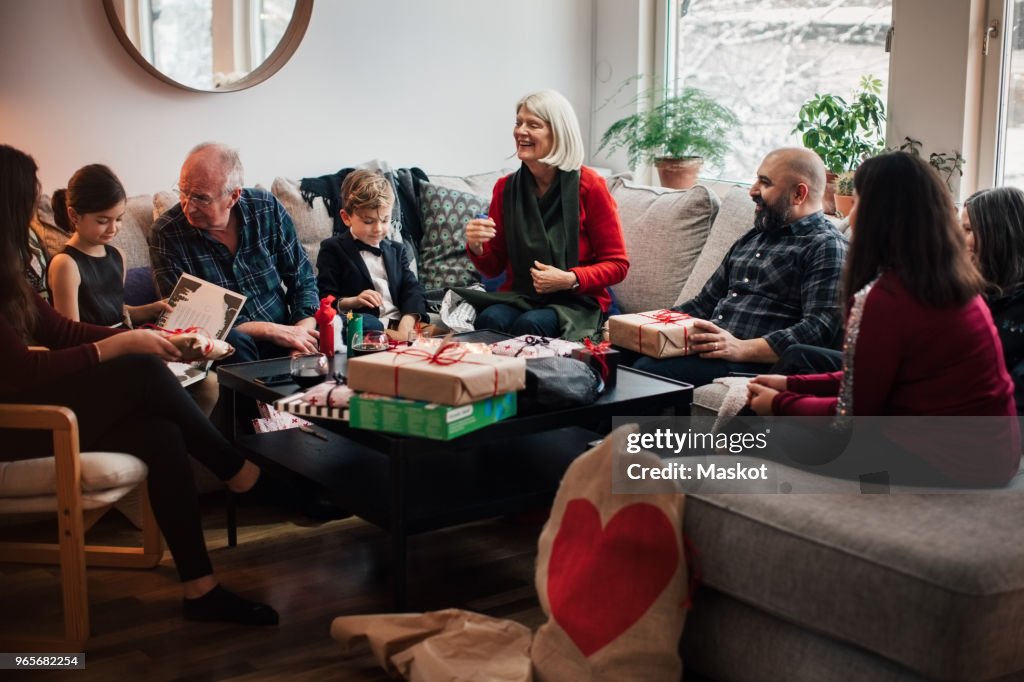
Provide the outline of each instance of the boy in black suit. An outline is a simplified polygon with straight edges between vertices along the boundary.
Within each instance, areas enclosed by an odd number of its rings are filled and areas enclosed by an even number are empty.
[[[397,338],[406,339],[418,320],[427,320],[424,288],[411,270],[408,252],[401,245],[386,238],[391,227],[392,210],[395,200],[390,182],[377,172],[362,169],[348,173],[341,187],[341,218],[350,232],[323,240],[317,261],[318,285],[321,296],[335,295],[337,308],[343,313],[350,310],[362,316],[364,330],[397,329]]]

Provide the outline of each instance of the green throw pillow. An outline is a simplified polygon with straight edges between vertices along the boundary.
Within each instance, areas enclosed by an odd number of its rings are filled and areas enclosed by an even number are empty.
[[[466,254],[464,225],[476,215],[488,212],[489,200],[480,196],[450,189],[424,182],[420,184],[420,209],[423,226],[423,237],[421,241],[419,279],[427,290],[471,285],[480,280],[480,275]]]

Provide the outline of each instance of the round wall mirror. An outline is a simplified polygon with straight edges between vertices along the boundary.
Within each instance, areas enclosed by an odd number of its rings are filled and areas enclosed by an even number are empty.
[[[105,12],[120,42],[142,67],[160,80],[188,90],[204,92],[224,92],[241,90],[262,82],[282,67],[295,51],[305,32],[311,15],[313,0],[104,0]]]

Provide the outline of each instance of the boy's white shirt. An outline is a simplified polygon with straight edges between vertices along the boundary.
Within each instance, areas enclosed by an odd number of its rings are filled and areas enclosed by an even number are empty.
[[[367,251],[360,250],[359,253],[365,263],[375,290],[382,296],[379,319],[383,321],[397,320],[401,319],[401,313],[391,297],[387,275],[382,256],[377,256]]]

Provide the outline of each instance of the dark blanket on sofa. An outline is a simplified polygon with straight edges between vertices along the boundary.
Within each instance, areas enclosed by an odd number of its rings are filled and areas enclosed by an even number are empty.
[[[425,172],[416,167],[385,172],[384,176],[391,181],[397,200],[393,212],[393,223],[399,225],[403,240],[413,245],[418,253],[423,233],[419,207],[418,182],[430,180]],[[348,230],[340,218],[341,201],[340,188],[346,176],[356,168],[342,168],[336,173],[315,177],[302,178],[300,182],[300,191],[305,201],[311,206],[314,198],[318,196],[324,199],[327,210],[333,221],[333,236],[341,235]]]

